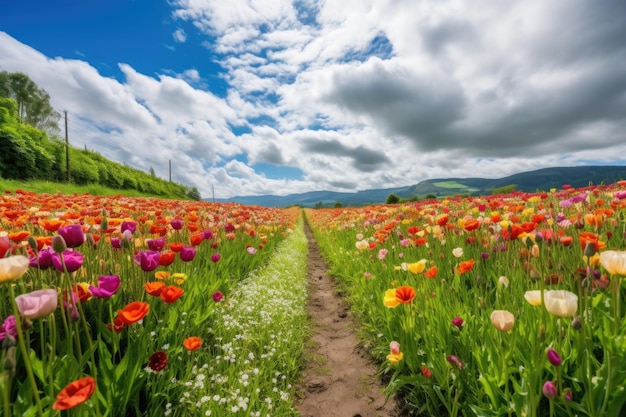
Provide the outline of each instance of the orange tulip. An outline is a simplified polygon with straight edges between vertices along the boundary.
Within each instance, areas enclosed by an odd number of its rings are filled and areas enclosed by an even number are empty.
[[[118,311],[118,316],[123,323],[127,325],[135,323],[143,319],[148,313],[150,307],[148,303],[137,301],[130,303],[122,309]]]
[[[202,243],[204,239],[204,235],[202,234],[195,234],[190,237],[190,242],[193,246],[197,246],[201,244]]]
[[[174,302],[180,298],[184,293],[184,289],[180,288],[173,285],[168,285],[170,286],[163,287],[160,293],[160,297],[165,303],[170,304]]]
[[[55,410],[65,410],[70,409],[88,400],[92,396],[96,389],[96,382],[94,378],[90,376],[87,376],[72,382],[63,388],[57,395],[57,399],[52,407]]]
[[[201,347],[202,343],[202,341],[199,337],[195,336],[194,336],[184,339],[183,344],[183,345],[187,350],[192,351],[196,350]]]
[[[160,295],[162,291],[165,286],[165,283],[158,281],[156,282],[147,282],[144,286],[145,291],[150,295],[155,296],[160,296]]]

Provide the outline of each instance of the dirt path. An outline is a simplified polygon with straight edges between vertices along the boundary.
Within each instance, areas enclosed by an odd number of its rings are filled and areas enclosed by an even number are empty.
[[[304,231],[308,240],[309,260],[308,270],[309,292],[309,313],[313,326],[313,335],[307,346],[307,366],[303,373],[303,385],[299,387],[302,397],[296,407],[303,417],[396,417],[395,402],[392,397],[387,401],[376,376],[377,366],[371,362],[368,354],[359,344],[348,307],[342,299],[337,296],[333,280],[326,272],[328,267],[321,255],[317,244],[307,223]]]

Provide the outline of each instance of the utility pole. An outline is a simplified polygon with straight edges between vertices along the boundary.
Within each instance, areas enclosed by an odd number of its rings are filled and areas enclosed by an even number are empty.
[[[66,153],[66,166],[67,180],[68,184],[71,181],[70,166],[69,145],[68,130],[68,125],[67,112],[65,109],[64,113],[65,117],[65,131]]]
[[[171,158],[169,161],[169,182],[172,182],[172,167]]]

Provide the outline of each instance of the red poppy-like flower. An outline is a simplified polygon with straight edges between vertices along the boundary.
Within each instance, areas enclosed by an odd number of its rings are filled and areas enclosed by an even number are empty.
[[[61,220],[57,219],[42,219],[40,220],[39,220],[38,224],[46,230],[50,232],[55,232],[65,223]]]
[[[164,369],[167,364],[167,356],[165,352],[161,351],[157,351],[150,356],[149,360],[148,365],[153,371],[158,372]]]
[[[401,286],[397,288],[396,289],[396,299],[402,304],[407,304],[411,302],[414,298],[416,294],[415,290],[413,287],[409,286]]]
[[[183,345],[187,350],[192,351],[196,350],[200,348],[202,344],[202,340],[199,337],[195,336],[194,336],[186,338],[183,342]]]
[[[57,394],[57,398],[52,407],[55,410],[65,410],[70,409],[88,400],[96,390],[96,382],[94,378],[90,376],[87,376],[72,382],[66,386]]]
[[[478,220],[474,219],[468,219],[463,226],[464,230],[468,231],[472,231],[477,229],[480,227],[480,223]]]
[[[429,368],[425,366],[421,366],[420,370],[422,374],[425,378],[429,378],[432,376],[432,372]]]
[[[602,249],[606,246],[604,242],[600,241],[597,235],[591,232],[581,232],[578,237],[579,237],[580,243],[583,250],[585,250],[588,243],[592,246],[595,252],[597,252]]]
[[[183,289],[173,285],[168,285],[170,286],[163,287],[160,293],[160,296],[163,301],[168,304],[172,303],[179,299],[184,293]]]
[[[20,231],[16,232],[12,232],[8,234],[9,239],[14,242],[18,243],[28,238],[31,234],[30,232],[26,231]]]
[[[224,297],[223,293],[220,291],[215,291],[212,295],[214,302],[221,302]]]
[[[435,266],[433,266],[424,272],[424,275],[426,278],[433,279],[435,278],[438,272],[438,268]]]
[[[132,324],[137,322],[143,319],[148,313],[150,307],[148,303],[143,302],[139,301],[135,301],[128,304],[122,309],[118,311],[118,316],[124,324]]]
[[[471,259],[467,261],[460,262],[457,268],[456,267],[456,271],[459,275],[471,271],[475,263],[476,262],[472,259]]]
[[[160,281],[156,281],[158,282],[147,282],[144,286],[145,291],[150,295],[159,297],[162,291],[166,284]]]
[[[177,253],[181,251],[182,250],[184,245],[183,244],[179,242],[174,242],[176,243],[170,243],[167,245],[172,251]]]

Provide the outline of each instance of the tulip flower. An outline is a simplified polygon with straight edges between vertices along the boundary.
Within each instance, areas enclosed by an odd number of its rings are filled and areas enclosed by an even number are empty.
[[[9,315],[11,316],[6,317],[0,327],[0,341],[3,341],[7,335],[14,337],[12,338],[17,338],[17,329],[14,315]]]
[[[181,260],[185,262],[189,262],[191,261],[195,258],[197,251],[192,247],[187,246],[183,246],[183,247],[179,254]]]
[[[137,223],[133,221],[123,221],[121,225],[120,231],[123,233],[128,230],[131,234],[131,235],[135,232],[137,227]]]
[[[607,250],[600,253],[600,264],[606,269],[609,274],[626,276],[626,251]]]
[[[112,296],[117,292],[120,287],[121,282],[119,276],[114,275],[110,276],[102,276],[98,277],[98,287],[89,286],[89,289],[92,295],[98,298],[108,298]]]
[[[215,263],[216,263],[220,260],[221,256],[220,254],[212,254],[211,257],[211,261]]]
[[[552,365],[556,366],[560,366],[562,362],[562,360],[559,354],[553,349],[548,349],[547,353],[546,354],[548,360]]]
[[[154,239],[150,239],[146,241],[147,244],[149,249],[153,251],[161,251],[165,246],[166,242],[166,238],[164,237],[159,237],[161,238]]]
[[[43,289],[16,296],[15,301],[18,309],[21,315],[29,319],[37,319],[51,314],[57,308],[58,302],[58,294],[56,289]]]
[[[174,230],[181,230],[184,224],[182,220],[180,219],[173,219],[170,223],[170,224]]]
[[[164,302],[168,304],[174,303],[177,300],[184,294],[184,289],[180,288],[173,285],[169,285],[162,288],[159,295]]]
[[[447,355],[446,359],[450,364],[455,366],[460,370],[464,369],[464,365],[460,359],[454,355]]]
[[[133,258],[133,260],[136,264],[140,266],[142,270],[147,272],[155,270],[159,265],[160,257],[160,253],[156,251],[142,250],[137,253]]]
[[[54,266],[59,272],[64,272],[64,263],[66,271],[71,273],[76,271],[82,266],[84,259],[83,254],[77,251],[71,250],[66,250],[62,252],[63,260],[62,262],[61,258],[61,254],[54,252],[51,257]]]
[[[85,241],[85,235],[82,228],[81,224],[72,224],[67,226],[61,227],[58,230],[58,234],[63,237],[66,245],[70,248],[75,248],[81,246]]]
[[[573,317],[577,311],[578,305],[578,298],[576,294],[565,290],[552,290],[544,292],[544,304],[547,311],[552,314],[559,317]]]
[[[551,381],[546,381],[543,386],[542,391],[545,396],[550,399],[554,399],[557,395],[557,390],[555,384]]]
[[[456,327],[459,328],[461,328],[463,324],[464,320],[460,317],[456,317],[452,319],[451,324]]]
[[[491,315],[491,320],[494,327],[500,331],[505,332],[510,331],[513,327],[515,322],[515,318],[513,314],[506,310],[494,310]]]
[[[41,270],[47,269],[53,267],[52,259],[52,255],[54,252],[51,247],[50,248],[42,249],[34,256],[30,258],[30,266],[34,268],[43,269]]]
[[[147,303],[139,301],[134,301],[125,306],[124,308],[118,311],[118,318],[122,323],[127,325],[135,323],[141,320],[148,314],[150,306]]]
[[[156,372],[163,370],[167,364],[167,354],[162,351],[158,351],[150,356],[148,364],[149,368]]]
[[[7,258],[0,258],[0,282],[11,281],[15,280],[21,277],[28,269],[30,264],[30,260],[26,257],[21,255],[11,256]]]

